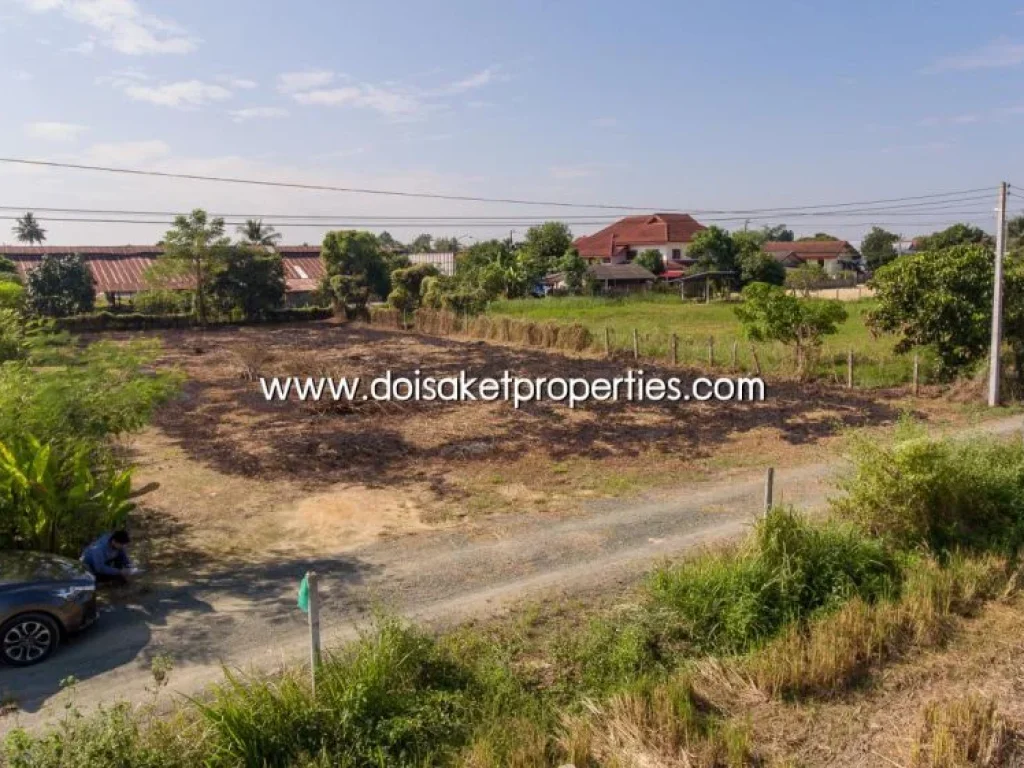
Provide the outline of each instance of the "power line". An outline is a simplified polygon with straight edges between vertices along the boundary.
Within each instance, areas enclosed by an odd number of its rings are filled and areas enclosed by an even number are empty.
[[[932,225],[955,223],[958,220],[975,220],[988,217],[989,213],[969,213],[962,216],[952,216],[940,219],[909,221],[843,221],[827,220],[814,222],[814,227],[862,227],[866,224],[881,226]],[[40,223],[54,222],[63,223],[95,224],[150,225],[173,226],[173,220],[165,219],[101,218],[91,217],[48,217]],[[281,226],[325,229],[338,228],[354,228],[358,226],[368,226],[365,222],[338,221],[332,222],[290,222],[280,222]],[[470,222],[459,224],[459,228],[499,228],[502,223],[488,222]],[[415,222],[417,223],[396,223],[389,226],[393,229],[421,229],[430,227],[429,223]],[[18,221],[20,217],[0,214],[1,221]],[[245,223],[242,221],[225,221],[225,226],[236,226]],[[606,222],[577,222],[582,225],[591,225],[602,224]],[[274,222],[264,222],[272,225]]]
[[[406,223],[428,226],[460,225],[464,223],[488,222],[497,226],[508,222],[525,224],[540,223],[546,220],[544,216],[407,216],[324,214],[247,213],[209,212],[211,216],[235,219],[253,219],[284,222],[293,220],[362,222],[386,225]],[[989,208],[977,208],[978,204],[966,199],[962,201],[931,205],[927,208],[908,210],[903,207],[791,213],[786,218],[838,216],[908,216],[986,214]],[[173,218],[181,213],[173,211],[141,211],[124,209],[63,208],[26,205],[0,205],[0,210],[82,215],[97,215],[125,217],[164,216]],[[617,216],[594,215],[590,216],[560,216],[557,220],[569,223],[600,224]],[[700,217],[705,221],[723,221],[776,219],[775,214],[743,217]],[[965,206],[974,206],[972,210],[954,210]]]
[[[684,212],[712,214],[731,214],[761,213],[862,206],[918,200],[946,198],[965,194],[986,191],[980,188],[867,201],[745,209],[693,209],[686,211],[675,208],[588,203],[572,203],[561,201],[546,201],[416,192],[278,181],[179,173],[63,162],[0,157],[0,163],[90,171],[140,176],[282,188],[298,189],[310,191],[327,191],[370,195],[468,202],[493,203],[520,205],[544,205],[553,207],[643,211]]]

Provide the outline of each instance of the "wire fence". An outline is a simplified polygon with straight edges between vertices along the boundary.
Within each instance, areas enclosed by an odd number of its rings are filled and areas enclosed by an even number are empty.
[[[936,382],[934,360],[920,352],[877,354],[827,344],[807,349],[798,357],[793,348],[780,343],[758,343],[729,338],[681,333],[666,329],[656,331],[624,330],[607,327],[596,333],[586,325],[553,321],[539,322],[502,316],[458,314],[452,311],[421,309],[408,313],[388,308],[374,308],[370,315],[370,324],[402,330],[410,330],[430,336],[472,338],[494,342],[666,366],[697,368],[701,370],[823,380],[842,386],[861,388],[879,388],[909,385],[915,388]]]

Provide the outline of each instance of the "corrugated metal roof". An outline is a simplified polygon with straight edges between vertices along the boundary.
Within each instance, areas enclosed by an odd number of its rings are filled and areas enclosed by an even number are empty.
[[[632,281],[655,280],[656,276],[650,271],[635,263],[619,264],[611,264],[597,263],[589,266],[588,270],[593,277],[599,280],[628,280]]]
[[[160,246],[0,246],[0,254],[13,261],[19,273],[24,277],[39,264],[45,255],[64,254],[81,254],[95,281],[95,288],[98,293],[112,292],[129,293],[145,290],[150,287],[145,278],[146,271],[164,251]],[[282,256],[287,291],[310,291],[316,288],[325,272],[319,257],[319,246],[281,246],[275,250]],[[176,287],[188,287],[190,281],[182,280]]]

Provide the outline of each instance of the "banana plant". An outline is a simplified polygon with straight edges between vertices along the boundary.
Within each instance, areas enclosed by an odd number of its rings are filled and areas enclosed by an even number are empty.
[[[15,516],[13,528],[27,546],[53,551],[74,551],[88,538],[102,530],[122,524],[135,505],[131,501],[131,470],[94,472],[90,461],[91,453],[87,447],[81,446],[68,452],[59,452],[31,435],[17,441],[0,442],[0,509]]]

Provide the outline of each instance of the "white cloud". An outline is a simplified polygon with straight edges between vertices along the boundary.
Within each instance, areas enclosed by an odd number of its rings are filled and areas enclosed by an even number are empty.
[[[197,80],[189,80],[152,86],[135,83],[122,83],[118,85],[130,99],[169,107],[187,109],[199,107],[211,102],[221,101],[231,97],[232,92],[223,86],[207,83]]]
[[[602,128],[606,128],[615,127],[618,123],[617,118],[609,116],[604,116],[592,119],[591,121],[591,125]]]
[[[229,87],[241,90],[250,90],[256,88],[258,84],[254,81],[250,79],[238,77],[230,75],[220,75],[215,79]]]
[[[198,41],[175,23],[143,12],[135,0],[19,0],[31,12],[42,13],[58,10],[67,18],[96,30],[102,44],[120,53],[131,55],[160,54],[181,54],[190,52],[196,49]]]
[[[407,118],[414,117],[430,109],[430,106],[425,104],[413,93],[364,84],[356,86],[347,86],[335,89],[317,90],[295,93],[293,97],[298,103],[306,105],[337,106],[345,106],[371,109],[393,118]]]
[[[930,74],[952,71],[963,71],[986,68],[999,68],[1015,66],[1024,62],[1024,43],[1016,43],[1004,37],[993,41],[972,52],[944,57],[938,60],[923,71]]]
[[[494,72],[490,67],[463,79],[452,83],[444,90],[449,93],[459,93],[483,87],[490,83],[494,80]]]
[[[11,73],[12,78],[17,81],[22,82],[27,82],[33,80],[33,75],[25,70],[16,70]]]
[[[83,131],[87,130],[86,126],[70,123],[42,121],[25,124],[24,130],[27,135],[33,138],[49,141],[62,142],[74,141]]]
[[[309,70],[307,71],[283,73],[277,77],[278,90],[283,93],[294,93],[300,91],[307,91],[324,87],[333,82],[336,75],[330,70]]]
[[[282,108],[276,107],[249,107],[230,111],[229,113],[235,122],[244,122],[253,119],[267,119],[280,118],[288,116],[288,111]]]

